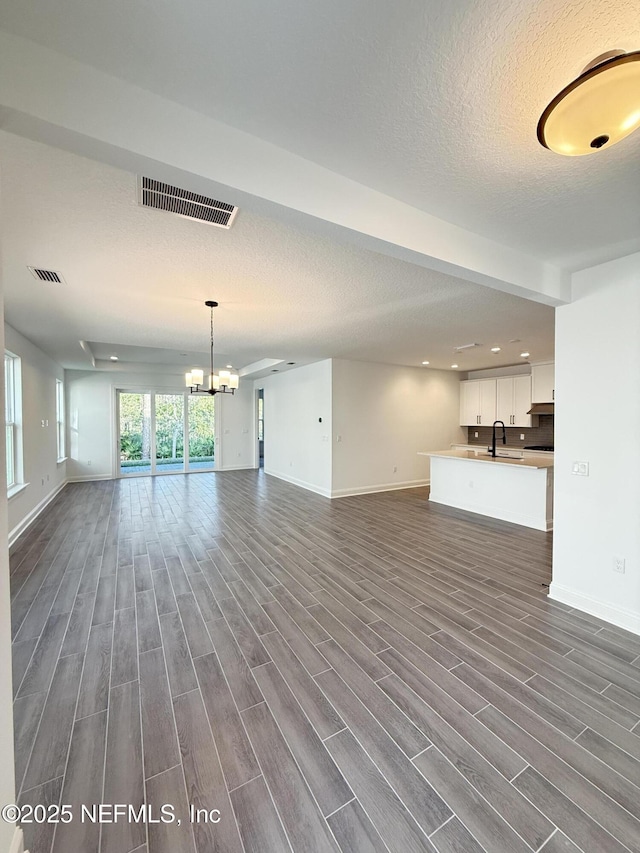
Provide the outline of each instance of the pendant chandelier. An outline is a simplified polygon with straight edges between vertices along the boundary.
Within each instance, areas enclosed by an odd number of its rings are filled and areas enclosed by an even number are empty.
[[[186,387],[190,388],[190,393],[205,393],[212,395],[219,393],[227,393],[234,394],[239,384],[239,376],[227,370],[220,370],[218,374],[214,374],[214,326],[213,311],[218,305],[217,301],[207,300],[204,304],[210,308],[210,369],[207,389],[204,385],[204,372],[200,369],[193,369],[185,375]]]

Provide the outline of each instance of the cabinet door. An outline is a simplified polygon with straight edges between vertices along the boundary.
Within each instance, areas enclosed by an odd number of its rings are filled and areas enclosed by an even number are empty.
[[[477,381],[480,388],[480,407],[479,411],[480,417],[480,424],[484,426],[491,425],[496,419],[496,394],[497,392],[495,379],[485,379]]]
[[[532,416],[527,414],[531,407],[531,376],[525,375],[513,377],[513,420],[511,425],[521,427],[532,427]]]
[[[513,425],[514,405],[514,377],[501,377],[496,380],[497,403],[496,408],[496,419],[503,421],[506,426]]]
[[[480,412],[480,390],[478,381],[473,380],[469,381],[462,381],[460,384],[460,426],[471,426],[478,425],[478,420]]]
[[[539,403],[554,402],[554,363],[547,363],[532,366],[532,402]]]

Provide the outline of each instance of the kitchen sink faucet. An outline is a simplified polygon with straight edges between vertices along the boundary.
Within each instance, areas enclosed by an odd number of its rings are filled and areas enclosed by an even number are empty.
[[[496,456],[496,426],[501,424],[502,428],[502,441],[503,445],[506,445],[506,431],[504,422],[500,420],[493,421],[492,430],[492,435],[491,456],[495,458]]]

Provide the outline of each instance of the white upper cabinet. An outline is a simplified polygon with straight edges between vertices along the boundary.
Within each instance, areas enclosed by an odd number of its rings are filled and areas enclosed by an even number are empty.
[[[532,403],[544,403],[553,402],[555,398],[554,393],[555,381],[554,362],[532,365],[532,369],[531,380],[532,378],[531,399]]]
[[[531,427],[531,416],[527,414],[531,407],[531,378],[528,374],[515,376],[501,377],[496,380],[497,392],[497,400],[496,419],[503,421],[506,426]]]
[[[496,379],[485,379],[483,380],[468,380],[460,383],[460,425],[466,426],[491,425],[495,419],[496,409]]]

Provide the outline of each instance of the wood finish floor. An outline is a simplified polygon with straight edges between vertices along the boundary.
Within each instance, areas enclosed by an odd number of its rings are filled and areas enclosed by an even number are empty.
[[[347,853],[480,853],[640,852],[640,638],[546,599],[550,560],[550,535],[429,505],[426,488],[329,501],[257,472],[248,471],[68,485],[12,553],[16,767],[20,803],[71,803],[75,817],[71,824],[23,826],[30,853],[263,853],[343,851]],[[79,819],[81,805],[101,802],[174,807],[181,824],[123,822],[99,825]],[[217,823],[190,823],[188,805],[221,813]]]

